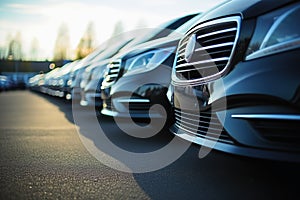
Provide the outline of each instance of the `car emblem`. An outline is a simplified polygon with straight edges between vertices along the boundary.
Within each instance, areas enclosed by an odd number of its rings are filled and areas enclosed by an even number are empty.
[[[190,62],[194,52],[196,44],[196,34],[193,34],[189,39],[187,43],[187,45],[185,51],[185,60],[186,62]]]

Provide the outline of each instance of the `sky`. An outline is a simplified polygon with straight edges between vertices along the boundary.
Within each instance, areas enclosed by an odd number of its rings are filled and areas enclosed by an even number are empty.
[[[143,0],[128,0],[124,1],[116,0],[24,0],[0,0],[0,48],[7,48],[8,38],[13,37],[18,33],[21,33],[22,51],[25,57],[29,58],[32,41],[36,38],[39,47],[38,58],[41,60],[46,59],[51,60],[59,27],[64,24],[69,31],[71,50],[75,49],[87,28],[88,24],[92,22],[94,24],[96,40],[96,45],[99,45],[110,37],[113,31],[115,24],[119,21],[123,22],[124,31],[130,31],[136,29],[139,25],[143,25],[147,28],[152,28],[168,20],[188,14],[202,12],[224,1],[225,0]]]

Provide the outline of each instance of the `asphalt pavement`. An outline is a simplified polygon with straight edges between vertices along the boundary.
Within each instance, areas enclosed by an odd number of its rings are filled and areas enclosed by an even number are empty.
[[[116,170],[111,168],[96,158],[87,150],[78,133],[82,127],[74,122],[72,104],[68,101],[24,90],[26,91],[13,91],[0,93],[0,199],[284,199],[299,198],[300,172],[300,164],[255,159],[235,156],[216,151],[212,151],[209,155],[202,159],[198,158],[199,146],[192,144],[181,157],[171,164],[155,171],[144,173],[129,173]],[[159,148],[163,143],[167,143],[174,137],[167,131],[151,140],[135,139],[125,135],[115,125],[112,119],[107,117],[99,117],[98,122],[111,131],[115,144],[130,151],[139,152],[147,151],[152,148]],[[94,114],[92,109],[82,109],[86,118]]]

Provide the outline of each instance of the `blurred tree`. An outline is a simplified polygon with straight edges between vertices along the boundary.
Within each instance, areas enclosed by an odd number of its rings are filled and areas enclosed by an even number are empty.
[[[22,42],[21,32],[17,32],[17,33],[14,37],[9,40],[8,47],[8,54],[7,59],[12,60],[21,60],[22,58],[22,47],[21,40]]]
[[[8,55],[10,43],[13,39],[13,37],[11,33],[9,33],[6,37],[5,44],[4,55],[4,59],[9,59],[9,55]]]
[[[76,59],[80,59],[85,57],[86,56],[94,50],[95,36],[95,30],[93,22],[89,22],[89,23],[85,32],[83,36],[80,40],[79,44],[77,45],[76,54]]]
[[[138,29],[145,28],[147,27],[147,23],[146,20],[142,19],[139,19],[139,20],[136,25],[137,30]]]
[[[68,27],[67,26],[64,22],[59,28],[58,33],[55,44],[54,51],[54,55],[53,60],[55,61],[59,61],[69,59],[69,58],[70,40]]]
[[[6,58],[6,48],[3,46],[1,46],[0,49],[0,59],[3,60]]]
[[[35,37],[34,37],[31,42],[30,57],[31,60],[36,60],[38,59],[39,43],[38,39]]]
[[[124,31],[124,27],[122,21],[118,21],[118,23],[117,21],[114,27],[114,29],[112,33],[112,37],[114,37],[120,34]]]

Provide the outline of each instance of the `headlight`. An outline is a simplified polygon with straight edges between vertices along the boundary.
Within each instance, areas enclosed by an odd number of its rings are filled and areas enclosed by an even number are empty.
[[[53,80],[53,85],[56,86],[57,86],[58,82],[57,80]]]
[[[72,85],[72,80],[69,79],[67,82],[67,85],[70,86]]]
[[[45,84],[45,81],[43,80],[39,80],[38,85],[40,86]]]
[[[151,70],[155,68],[165,61],[172,53],[174,53],[176,47],[168,47],[170,48],[159,49],[146,52],[130,58],[125,61],[125,75],[130,75],[145,72]]]
[[[58,86],[63,86],[64,84],[64,80],[63,79],[59,79],[58,84],[60,85]]]
[[[245,60],[249,60],[281,52],[293,49],[300,47],[300,26],[298,26],[298,21],[300,17],[300,4],[289,6],[284,8],[262,16],[258,18],[257,23],[256,30],[250,43]]]

